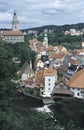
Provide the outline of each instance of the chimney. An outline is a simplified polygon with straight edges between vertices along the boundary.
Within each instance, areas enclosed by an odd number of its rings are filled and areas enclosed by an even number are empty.
[[[30,67],[32,70],[32,61],[30,59]]]

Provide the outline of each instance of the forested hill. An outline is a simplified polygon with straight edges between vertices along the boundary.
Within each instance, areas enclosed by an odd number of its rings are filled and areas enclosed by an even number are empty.
[[[68,30],[72,28],[79,30],[79,29],[83,29],[84,27],[84,23],[79,23],[77,24],[68,24],[57,26],[59,25],[47,25],[39,27],[31,28],[27,29],[23,29],[23,31],[33,30],[40,31],[44,30],[45,29],[56,29],[65,30],[63,31]]]
[[[52,29],[50,30],[56,29],[65,30],[63,31],[68,30],[72,28],[79,30],[79,29],[83,29],[84,27],[84,23],[78,23],[76,24],[72,24],[58,25],[46,25],[38,27],[29,28],[21,29],[23,31],[33,30],[37,31],[41,31],[45,29]],[[0,31],[5,30],[9,30],[6,28],[2,29],[1,27]]]

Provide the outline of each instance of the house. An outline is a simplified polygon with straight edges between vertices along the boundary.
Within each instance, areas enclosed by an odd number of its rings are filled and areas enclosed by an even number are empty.
[[[69,61],[68,65],[70,66],[73,65],[80,65],[80,61],[79,61],[75,58],[71,58]]]
[[[74,93],[74,97],[75,97],[79,98],[84,99],[84,79],[83,81],[84,77],[84,69],[81,69],[81,70],[77,72],[70,78],[69,83],[68,85],[70,90]]]
[[[55,54],[56,53],[51,53],[53,54],[50,54],[48,58],[49,58],[50,62],[52,65],[53,66],[55,67],[53,68],[59,68],[62,63],[63,65],[64,59],[65,54],[61,53]]]
[[[52,91],[55,85],[55,83],[57,80],[57,72],[54,68],[53,70],[53,67],[50,66],[49,68],[43,68],[45,69],[40,68],[42,69],[37,69],[34,76],[30,77],[24,81],[25,85],[25,87],[30,88],[30,89],[35,88],[35,91],[38,87],[39,91],[41,97],[42,96],[46,97],[51,96]]]
[[[67,52],[67,49],[63,46],[57,46],[59,50],[60,54],[62,52]]]
[[[48,48],[48,54],[52,54],[54,52],[55,53],[59,53],[63,52],[66,53],[67,51],[67,49],[63,46],[55,46],[49,45]]]
[[[44,64],[40,59],[37,64],[37,68],[42,67],[40,68],[44,68]]]
[[[39,91],[39,95],[42,96],[44,92],[44,81],[43,76],[44,70],[42,69],[38,69],[40,70],[37,70],[34,76],[30,77],[26,80],[24,81],[25,85],[26,88],[29,89],[33,89],[34,90],[34,94],[38,89]]]
[[[29,43],[30,48],[36,52],[37,52],[37,47],[38,41],[35,37],[34,39],[32,39],[28,41]]]
[[[35,38],[33,39],[32,39],[28,41],[29,43],[30,48],[36,52],[38,52],[38,55],[40,54],[41,56],[44,52],[46,55],[46,46],[44,42],[39,41]],[[38,56],[37,56],[37,57],[38,57]]]
[[[65,31],[64,33],[65,35],[69,35],[70,33],[71,36],[76,35],[76,36],[83,35],[83,31],[78,30],[74,29],[70,29],[70,31]]]
[[[84,42],[81,42],[81,47],[84,48]]]
[[[70,80],[70,79],[72,76],[73,75],[79,71],[84,68],[84,66],[82,65],[73,65],[75,64],[71,65],[72,66],[68,67],[66,71],[63,75],[66,79]]]
[[[57,54],[54,53],[50,54],[48,58],[51,59],[57,59],[57,61],[63,61],[64,59],[64,55],[66,54],[61,53]]]
[[[27,79],[29,78],[27,77],[30,77],[34,75],[34,72],[32,68],[31,67],[31,63],[29,66],[28,62],[25,62],[21,69],[20,69],[19,73],[21,77],[22,82],[23,81]]]
[[[58,98],[68,98],[73,97],[73,92],[67,88],[67,84],[66,86],[63,81],[61,81],[57,83],[54,88],[52,92],[52,96],[54,99],[54,100]]]
[[[48,54],[52,54],[54,51],[54,46],[50,45],[48,47]]]
[[[79,98],[84,99],[84,79],[83,81],[84,73],[84,69],[82,69],[80,70],[73,75],[74,76],[70,76],[70,78],[68,78],[64,76],[63,75],[62,81],[67,85],[68,89],[69,89],[74,93],[74,97],[75,97]]]
[[[79,60],[81,65],[84,65],[84,49],[83,49],[79,51],[75,54],[74,53],[74,57],[78,60]]]
[[[44,81],[45,86],[44,89],[44,96],[48,96],[49,95],[50,96],[52,92],[54,87],[57,80],[57,71],[51,66],[48,67],[50,68],[44,69],[44,73],[43,76],[45,80]]]

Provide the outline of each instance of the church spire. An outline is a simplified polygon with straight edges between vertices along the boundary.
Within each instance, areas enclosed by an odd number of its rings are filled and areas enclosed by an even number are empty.
[[[12,23],[12,30],[15,31],[19,30],[19,22],[17,16],[16,11],[14,10]]]

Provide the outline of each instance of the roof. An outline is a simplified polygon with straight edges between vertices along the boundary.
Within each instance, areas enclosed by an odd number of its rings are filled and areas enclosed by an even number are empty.
[[[41,83],[43,80],[43,76],[44,70],[38,70],[36,74],[35,82]]]
[[[6,30],[8,31],[4,31],[0,34],[3,36],[17,36],[22,35],[24,34],[20,31]]]
[[[62,47],[63,46],[58,46],[58,48],[61,52]]]
[[[45,87],[44,83],[40,83],[40,88],[44,88]]]
[[[44,76],[48,75],[46,76],[52,76],[56,75],[57,71],[51,66],[48,67],[50,68],[45,69],[44,72]]]
[[[33,77],[29,77],[26,81],[25,79],[25,82],[32,83],[33,83],[33,78],[35,77],[31,76]]]
[[[65,88],[56,88],[56,86],[53,90],[52,94],[63,94],[68,95],[66,94],[70,95],[74,95],[72,94],[74,93],[69,90]]]
[[[54,53],[49,55],[49,59],[53,59],[51,58],[56,59],[60,59],[66,54],[61,53],[57,54]]]
[[[83,81],[84,77],[84,69],[81,69],[81,70],[77,72],[70,78],[69,87],[78,88],[84,88],[84,79]]]
[[[64,85],[65,83],[68,87],[69,83],[69,79],[71,76],[70,75],[68,76],[66,75],[62,77],[62,81],[64,82]],[[68,77],[68,78],[67,79],[67,77]]]
[[[29,44],[33,44],[37,42],[37,39],[33,38],[35,39],[29,40]]]
[[[19,74],[22,75],[23,73],[27,74],[26,73],[32,74],[30,73],[34,73],[32,69],[30,67],[28,63],[29,62],[25,62],[21,69],[20,70]]]
[[[80,64],[80,61],[72,59],[71,58],[69,62],[72,64]]]
[[[48,51],[53,51],[54,50],[54,46],[50,45],[48,47]]]
[[[57,46],[60,52],[66,52],[68,50],[63,46]]]

